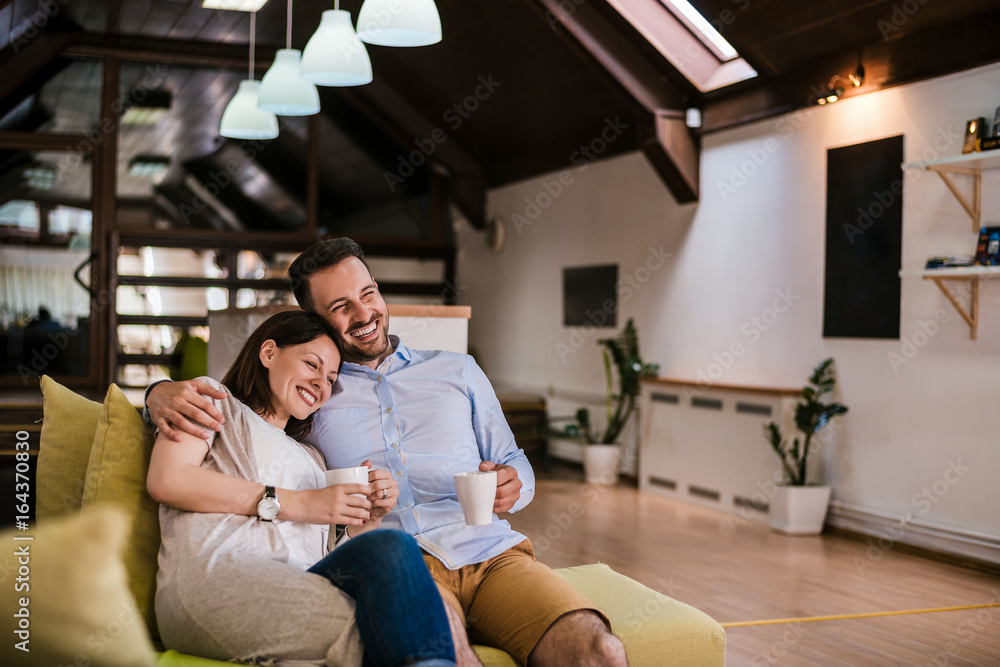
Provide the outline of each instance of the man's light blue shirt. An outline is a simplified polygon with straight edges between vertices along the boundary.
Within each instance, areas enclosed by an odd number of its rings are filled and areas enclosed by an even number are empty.
[[[471,356],[452,352],[410,350],[390,335],[394,350],[377,369],[345,362],[338,381],[342,388],[318,411],[308,442],[321,449],[330,468],[357,466],[370,458],[375,468],[389,470],[400,486],[397,505],[383,520],[382,527],[404,530],[415,537],[423,549],[439,558],[450,570],[487,560],[526,539],[495,515],[490,526],[467,526],[454,488],[453,473],[476,470],[483,460],[514,466],[523,485],[512,513],[530,503],[534,492],[534,474],[523,451],[518,448],[490,382]]]

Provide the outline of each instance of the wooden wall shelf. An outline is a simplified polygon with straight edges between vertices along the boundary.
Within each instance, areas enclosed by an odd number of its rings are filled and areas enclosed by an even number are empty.
[[[978,233],[981,227],[981,218],[982,172],[1000,169],[1000,150],[972,153],[926,161],[915,161],[901,164],[902,169],[921,169],[937,173],[949,190],[972,220],[974,233]],[[952,175],[971,176],[973,189],[971,201],[958,189],[952,179]]]
[[[1000,169],[1000,150],[971,153],[925,161],[915,161],[901,164],[902,169],[920,169],[936,172],[972,221],[973,232],[978,234],[981,228],[982,172]],[[900,278],[919,277],[934,282],[970,328],[970,340],[977,340],[979,283],[983,279],[1000,278],[1000,267],[973,266],[949,268],[900,271]],[[968,307],[963,306],[957,295],[946,285],[945,280],[966,282],[969,286]],[[972,196],[970,200],[959,190],[952,179],[953,175],[969,176],[972,180]]]
[[[970,340],[977,340],[978,310],[979,282],[984,279],[993,279],[1000,278],[1000,267],[974,266],[964,267],[899,271],[900,278],[910,278],[917,277],[933,281],[968,325],[970,329]],[[946,280],[964,282],[969,284],[969,304],[967,309],[945,282]]]

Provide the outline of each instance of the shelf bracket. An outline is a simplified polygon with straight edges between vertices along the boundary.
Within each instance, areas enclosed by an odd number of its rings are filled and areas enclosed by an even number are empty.
[[[981,227],[981,172],[977,169],[953,168],[944,168],[938,167],[932,169],[942,180],[952,194],[972,220],[974,233],[978,233]],[[972,177],[972,200],[971,203],[956,186],[949,174],[968,175]]]
[[[939,278],[929,277],[937,286],[968,325],[970,329],[970,340],[977,341],[978,309],[979,279],[959,279],[958,282],[968,282],[970,286],[969,299],[969,306],[968,310],[961,304],[955,295],[944,282],[945,278]]]

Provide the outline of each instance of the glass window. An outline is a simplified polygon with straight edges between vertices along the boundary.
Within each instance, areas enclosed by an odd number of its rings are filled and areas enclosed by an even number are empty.
[[[0,119],[0,129],[16,131],[66,133],[91,133],[98,129],[100,122],[100,96],[102,73],[102,63],[97,60],[60,57],[39,71],[26,86],[20,87],[14,95],[21,95],[20,99],[5,99],[5,103],[16,105]]]
[[[0,376],[27,379],[44,373],[55,376],[86,376],[90,369],[91,298],[89,293],[91,240],[91,165],[71,154],[5,150],[5,159],[0,170],[0,351]]]
[[[31,238],[37,237],[40,227],[38,204],[31,200],[12,200],[0,206],[0,234],[7,236],[23,236]]]

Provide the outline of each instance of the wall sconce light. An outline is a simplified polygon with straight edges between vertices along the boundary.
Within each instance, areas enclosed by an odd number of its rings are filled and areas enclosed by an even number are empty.
[[[692,107],[685,110],[685,123],[688,128],[696,129],[701,127],[702,123],[702,114],[699,109]]]
[[[854,71],[850,73],[846,79],[835,74],[831,79],[826,89],[818,92],[816,98],[816,103],[819,105],[831,104],[837,102],[843,94],[845,89],[840,83],[847,84],[853,87],[860,87],[864,81],[865,75],[865,70],[862,64],[859,55],[859,61],[857,66]]]

